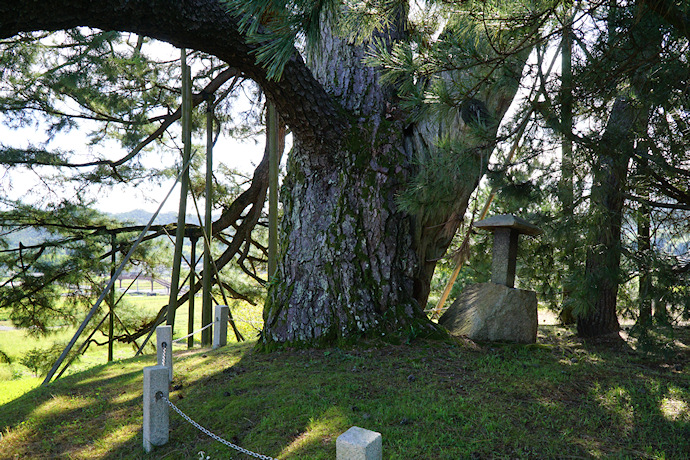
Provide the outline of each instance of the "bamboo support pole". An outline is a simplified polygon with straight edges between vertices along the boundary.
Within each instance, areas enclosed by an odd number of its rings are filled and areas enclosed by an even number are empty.
[[[196,279],[196,272],[195,272],[197,260],[196,259],[196,249],[198,238],[194,237],[190,239],[191,243],[190,266],[189,286],[188,315],[188,334],[194,333],[194,324],[195,304],[194,287]],[[192,336],[188,337],[187,344],[188,349],[193,348],[194,342],[194,337]]]
[[[461,256],[466,253],[469,247],[469,239],[471,234],[472,222],[461,245],[460,256],[456,262],[456,266],[447,283],[437,305],[432,311],[432,318],[436,318],[440,317],[441,313],[454,284],[467,258]],[[526,123],[523,123],[518,132],[516,139],[513,144],[505,163],[507,165],[511,163],[514,158],[525,128]],[[495,197],[497,192],[496,188],[493,188],[489,196],[486,201],[478,219],[476,220],[481,220],[485,218]],[[527,115],[526,120],[531,115],[532,111],[531,109]]]
[[[464,257],[459,257],[453,272],[436,307],[432,310],[432,318],[438,318],[441,313],[455,281],[465,261]],[[530,118],[535,110],[534,104],[527,112],[522,121],[516,134],[516,137],[504,165],[507,166],[512,162],[517,152],[518,147]],[[496,188],[493,188],[480,214],[479,220],[484,219],[496,195]],[[461,249],[461,253],[466,252],[469,245],[469,238],[472,233],[468,230],[461,246],[465,251]],[[557,53],[553,58],[546,73],[550,74],[556,61]],[[544,88],[541,88],[538,93],[544,92]]]

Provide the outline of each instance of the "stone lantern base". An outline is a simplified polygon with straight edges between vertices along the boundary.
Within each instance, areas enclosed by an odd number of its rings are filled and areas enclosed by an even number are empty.
[[[475,341],[499,342],[536,343],[538,321],[537,314],[537,303],[536,292],[516,289],[493,283],[482,283],[467,287],[460,296],[439,319],[439,324],[447,328],[452,335],[459,335],[466,336]]]

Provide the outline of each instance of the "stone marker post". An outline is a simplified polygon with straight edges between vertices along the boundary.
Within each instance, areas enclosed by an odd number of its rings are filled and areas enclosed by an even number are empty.
[[[497,215],[477,222],[473,225],[478,228],[483,228],[493,232],[494,236],[492,254],[492,282],[512,288],[514,287],[518,244],[518,238],[520,234],[535,235],[541,234],[542,230],[538,227],[518,217],[511,215]]]
[[[215,322],[213,330],[214,334],[213,345],[213,349],[215,349],[227,345],[227,332],[229,313],[229,307],[224,305],[216,305],[215,310]]]
[[[337,438],[336,443],[336,460],[382,460],[382,437],[380,433],[353,426]]]
[[[163,397],[169,398],[169,370],[166,366],[158,365],[144,368],[143,411],[143,447],[146,453],[151,452],[154,446],[160,446],[166,444],[169,439],[169,415],[168,406]]]
[[[169,369],[169,381],[171,382],[173,378],[172,359],[172,326],[168,325],[156,327],[157,353],[157,361],[158,365],[162,365]]]

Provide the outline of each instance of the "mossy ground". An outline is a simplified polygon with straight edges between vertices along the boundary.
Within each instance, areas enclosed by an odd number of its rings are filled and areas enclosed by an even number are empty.
[[[479,345],[468,342],[417,341],[400,345],[367,341],[355,347],[257,353],[253,343],[232,344],[219,350],[177,351],[171,400],[191,417],[225,439],[252,450],[279,458],[334,459],[336,437],[353,425],[382,432],[386,459],[536,458],[686,458],[690,449],[690,357],[687,330],[677,329],[675,352],[664,356],[637,352],[625,344],[595,344],[579,342],[569,329],[542,324],[538,345]],[[175,414],[171,414],[171,442],[146,456],[142,451],[142,367],[153,364],[153,357],[147,356],[104,365],[36,389],[0,407],[0,458],[199,458],[199,451],[212,458],[247,458],[204,436]]]

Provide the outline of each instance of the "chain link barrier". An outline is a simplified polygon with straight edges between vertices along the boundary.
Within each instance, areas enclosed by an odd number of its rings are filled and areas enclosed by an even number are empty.
[[[213,439],[237,451],[252,457],[262,460],[277,460],[277,459],[250,451],[234,444],[216,435],[193,420],[184,413],[167,398],[162,393],[158,393],[155,397],[162,399],[178,414],[189,423],[200,431]]]

